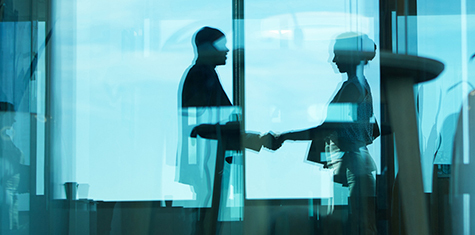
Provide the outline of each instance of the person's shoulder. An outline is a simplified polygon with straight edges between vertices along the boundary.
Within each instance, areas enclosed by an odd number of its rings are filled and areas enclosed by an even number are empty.
[[[341,89],[340,94],[338,101],[341,102],[356,102],[360,100],[362,95],[363,89],[362,91],[361,86],[358,81],[347,81],[342,85]]]
[[[350,80],[352,81],[345,81],[342,86],[342,90],[349,91],[359,91],[362,89],[360,89],[361,87],[359,83],[357,82],[359,81]]]
[[[187,73],[187,75],[199,73],[201,70],[202,72],[201,66],[194,64],[196,65],[192,65],[189,69]]]
[[[210,66],[205,64],[195,64],[191,66],[190,71],[197,72],[207,72],[213,70],[213,67]]]
[[[210,76],[208,75],[210,72],[208,66],[198,64],[194,64],[189,70],[186,76],[186,79],[189,80],[198,80],[205,79]]]

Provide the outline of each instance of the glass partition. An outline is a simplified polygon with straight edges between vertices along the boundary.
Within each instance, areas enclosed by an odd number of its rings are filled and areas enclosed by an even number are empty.
[[[264,0],[200,1],[139,0],[129,1],[54,0],[24,1],[0,0],[0,220],[1,234],[379,234],[470,234],[471,228],[471,159],[470,149],[472,74],[474,48],[473,3],[466,1],[391,0],[387,1],[349,0],[332,2]]]

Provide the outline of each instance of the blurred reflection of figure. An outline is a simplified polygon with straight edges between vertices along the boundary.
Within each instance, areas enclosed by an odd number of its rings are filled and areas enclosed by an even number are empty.
[[[20,181],[20,165],[23,160],[22,152],[16,147],[7,132],[11,128],[15,121],[15,115],[13,105],[6,102],[0,102],[0,147],[1,171],[0,180],[2,189],[1,202],[1,220],[2,231],[15,230],[19,229],[18,200],[18,189]]]
[[[375,57],[376,46],[374,42],[365,35],[350,32],[339,35],[336,40],[334,47],[334,56],[333,61],[336,65],[340,73],[346,73],[348,77],[331,101],[328,108],[327,117],[324,123],[317,127],[305,130],[284,133],[278,137],[278,143],[287,140],[312,140],[308,160],[324,163],[328,167],[334,169],[335,181],[349,186],[349,217],[350,225],[349,230],[354,234],[377,234],[375,220],[375,180],[372,173],[376,170],[375,164],[366,147],[379,135],[379,127],[372,121],[373,115],[372,93],[363,72],[363,67]],[[330,116],[335,117],[345,117],[345,120],[331,120]],[[321,159],[321,152],[325,152],[326,160]]]
[[[259,151],[265,141],[272,141],[274,137],[270,134],[263,136],[258,134],[246,133],[241,136],[241,131],[239,114],[232,111],[233,106],[222,86],[215,70],[216,66],[225,65],[229,50],[226,46],[226,39],[224,34],[216,28],[203,27],[195,35],[194,42],[196,47],[197,57],[195,62],[186,73],[179,92],[179,99],[181,99],[181,133],[180,152],[178,156],[178,182],[191,185],[195,195],[195,204],[190,206],[197,208],[196,224],[193,230],[194,234],[215,234],[219,208],[221,200],[222,188],[221,182],[227,173],[224,166],[225,152],[229,150],[240,151],[244,147]],[[227,157],[226,162],[230,163],[234,161],[232,157]],[[218,124],[222,120],[229,120],[225,125]],[[204,139],[195,139],[198,135]],[[210,140],[217,140],[216,144]]]

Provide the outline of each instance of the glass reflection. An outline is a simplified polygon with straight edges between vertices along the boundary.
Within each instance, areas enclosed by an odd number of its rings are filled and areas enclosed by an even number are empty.
[[[18,194],[23,191],[20,188],[20,182],[26,180],[21,178],[26,176],[21,174],[24,161],[24,156],[21,150],[14,144],[11,136],[13,132],[12,130],[12,126],[15,122],[15,114],[13,104],[5,102],[0,102],[0,150],[1,168],[0,172],[1,192],[0,198],[1,206],[1,228],[2,234],[9,234],[9,231],[17,231],[20,227]]]
[[[271,147],[275,137],[271,134],[262,135],[255,133],[247,132],[241,137],[240,111],[239,107],[233,106],[223,87],[215,70],[216,66],[225,65],[229,50],[226,46],[226,38],[223,32],[215,28],[203,27],[194,36],[194,43],[197,55],[194,63],[185,73],[179,92],[181,106],[179,110],[181,121],[181,140],[179,149],[177,175],[178,182],[191,186],[194,194],[193,200],[186,203],[186,207],[198,208],[194,211],[195,217],[195,223],[192,234],[215,234],[219,227],[218,221],[242,219],[243,196],[242,169],[242,148],[247,148],[259,152],[262,146]]]
[[[346,73],[348,77],[331,101],[329,105],[350,104],[351,108],[347,109],[340,105],[340,111],[336,108],[331,109],[327,112],[337,112],[328,116],[340,116],[345,117],[338,122],[327,120],[318,127],[300,131],[285,132],[277,137],[278,142],[289,140],[312,140],[307,160],[322,163],[325,167],[333,169],[334,181],[349,187],[349,225],[348,230],[353,234],[376,234],[375,207],[375,179],[372,172],[376,171],[376,166],[366,147],[376,138],[380,135],[378,125],[374,122],[373,101],[370,87],[364,75],[364,66],[376,56],[376,44],[366,35],[349,32],[341,34],[337,37],[334,47],[334,57],[332,61],[336,64],[341,73]],[[320,153],[325,153],[323,159]]]
[[[17,136],[10,128],[0,129],[1,170],[0,220],[3,234],[20,229],[31,216],[31,234],[41,231],[65,234],[79,228],[85,234],[187,234],[220,233],[219,225],[244,220],[252,225],[242,234],[311,233],[290,222],[298,220],[316,230],[339,234],[341,229],[321,217],[342,221],[341,234],[375,234],[375,171],[386,175],[393,162],[378,171],[380,145],[375,138],[379,135],[374,116],[379,116],[379,68],[373,41],[361,34],[341,34],[333,48],[327,48],[337,33],[353,30],[366,33],[375,41],[379,41],[379,16],[394,13],[397,22],[410,22],[411,28],[397,28],[394,40],[402,42],[398,49],[447,59],[450,64],[463,64],[457,58],[461,38],[465,45],[474,32],[473,27],[461,28],[455,5],[445,1],[438,13],[451,15],[432,15],[426,1],[417,1],[418,12],[427,16],[399,16],[397,12],[379,12],[378,2],[364,0],[339,2],[246,1],[242,24],[246,24],[245,43],[234,48],[246,52],[245,71],[236,71],[246,75],[246,117],[230,98],[232,69],[227,41],[241,32],[231,28],[234,2],[211,0],[195,2],[171,1],[118,1],[111,5],[109,1],[42,1],[20,4],[7,0],[0,2],[0,37],[2,41],[0,59],[1,101],[10,101],[17,111],[26,111],[48,117],[48,122],[18,118],[23,125],[17,125]],[[419,90],[419,105],[426,185],[431,185],[433,163],[450,163],[459,109],[472,83],[461,65],[444,76],[451,76]],[[325,59],[327,49],[334,52],[333,61],[346,81],[338,85],[338,79],[313,79],[317,76],[329,78],[332,71]],[[263,202],[260,214],[244,213],[244,201],[254,205]],[[50,14],[40,30],[35,21],[37,8],[41,8],[43,15]],[[12,118],[2,112],[13,111],[0,104],[0,128]],[[196,57],[180,82],[180,77],[192,58],[190,38],[200,28],[193,37]],[[380,180],[382,200],[387,199],[391,186]],[[78,195],[65,193],[65,183],[77,187]],[[30,190],[22,182],[30,180],[37,183]],[[246,182],[244,182],[244,152],[250,160],[246,159]],[[30,166],[32,176],[21,174]],[[32,203],[33,213],[22,202]],[[461,83],[458,78],[460,70],[465,73]],[[224,30],[213,29],[202,25],[214,25]],[[371,59],[372,69],[363,68]],[[46,46],[46,59],[40,53]],[[383,218],[379,222],[388,223],[389,219]],[[277,151],[261,151],[262,147]],[[380,211],[389,209],[380,204]],[[357,43],[345,43],[356,38]],[[439,108],[433,103],[439,99]]]

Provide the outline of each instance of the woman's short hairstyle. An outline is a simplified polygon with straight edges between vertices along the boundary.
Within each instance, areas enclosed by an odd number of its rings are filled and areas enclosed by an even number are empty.
[[[377,47],[373,40],[370,39],[366,34],[362,34],[354,32],[347,32],[341,34],[337,36],[334,47],[334,51],[340,51],[347,52],[353,56],[354,56],[359,60],[367,62],[371,60],[375,57]]]

